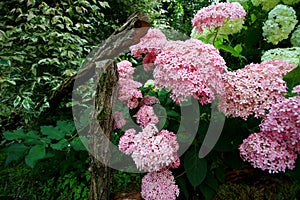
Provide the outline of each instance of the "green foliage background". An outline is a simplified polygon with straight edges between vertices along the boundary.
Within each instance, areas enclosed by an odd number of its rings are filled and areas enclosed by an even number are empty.
[[[153,26],[161,28],[166,34],[174,30],[189,37],[191,30],[191,20],[196,11],[210,4],[204,0],[187,1],[179,0],[131,0],[127,1],[119,0],[98,1],[94,0],[53,0],[6,0],[0,2],[0,140],[0,198],[11,197],[27,199],[87,199],[89,182],[88,156],[72,121],[72,113],[68,103],[72,100],[69,93],[52,108],[48,100],[65,78],[74,75],[90,51],[104,40],[134,12],[140,10],[147,14]],[[203,159],[198,159],[198,152],[209,126],[210,114],[210,106],[202,106],[197,136],[193,144],[181,159],[182,166],[174,171],[176,182],[180,187],[181,193],[180,198],[186,199],[199,198],[211,199],[218,192],[217,199],[238,199],[243,197],[236,195],[236,188],[249,194],[253,193],[263,199],[259,187],[245,186],[245,182],[237,186],[233,184],[225,185],[229,171],[237,171],[244,172],[247,167],[240,159],[237,147],[250,133],[258,130],[259,120],[251,118],[246,122],[240,119],[227,118],[220,140],[209,155]],[[232,70],[238,69],[252,62],[259,63],[262,52],[275,47],[263,39],[261,27],[268,15],[258,7],[253,7],[249,0],[244,6],[248,14],[242,31],[216,42],[218,47],[228,66]],[[156,96],[167,111],[168,116],[164,128],[176,132],[180,121],[180,108],[169,97],[169,93],[164,90],[158,92],[151,88],[143,88],[143,94]],[[299,196],[300,163],[298,158],[296,170],[284,174],[285,186],[268,193],[280,191],[281,199],[285,199],[285,194],[292,198]],[[117,172],[113,172],[111,184],[116,186],[111,192],[128,191],[130,186],[139,187],[142,176]],[[298,79],[299,68],[285,77],[290,89]],[[136,66],[141,64],[142,60],[136,60],[127,54],[123,54],[118,60],[129,59]],[[289,40],[283,40],[276,47],[290,47]],[[255,171],[258,175],[267,177],[268,181],[277,179],[264,173]],[[123,132],[119,130],[113,139],[116,144]],[[299,19],[299,3],[294,6]]]

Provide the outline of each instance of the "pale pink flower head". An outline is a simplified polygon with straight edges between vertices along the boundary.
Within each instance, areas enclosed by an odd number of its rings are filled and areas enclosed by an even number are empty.
[[[145,105],[141,107],[140,108],[136,114],[136,119],[138,124],[143,127],[147,126],[149,124],[154,124],[154,125],[158,123],[158,117],[155,115],[153,107]]]
[[[134,139],[136,149],[132,152],[132,157],[138,169],[148,172],[158,171],[162,169],[167,167],[176,161],[178,157],[177,152],[179,148],[179,144],[176,140],[176,135],[173,133],[166,130],[163,130],[158,133],[157,129],[154,125],[150,124],[143,129],[143,131],[136,135]]]
[[[197,12],[192,21],[192,26],[196,28],[197,31],[202,32],[204,28],[215,28],[224,26],[224,24],[228,21],[232,21],[237,20],[239,19],[244,20],[246,13],[242,6],[227,2],[228,3],[220,3],[213,5],[208,6],[201,9]]]
[[[221,76],[222,72],[227,70],[224,59],[220,55],[218,50],[212,45],[203,43],[204,42],[194,39],[190,39],[185,41],[169,41],[166,45],[163,50],[156,58],[155,62],[156,66],[153,73],[155,84],[158,88],[162,89],[164,88],[168,90],[171,89],[171,97],[175,102],[180,103],[186,100],[187,97],[194,97],[202,104],[211,103],[214,97],[214,92],[223,88],[220,84]]]
[[[138,58],[142,56],[143,54],[147,54],[146,55],[143,61],[143,64],[145,71],[148,71],[154,67],[153,63],[156,57],[161,51],[167,41],[166,36],[159,30],[150,28],[145,36],[141,38],[139,43],[130,47],[131,52],[133,56]]]
[[[127,102],[128,107],[131,109],[135,108],[137,107],[139,103],[138,99],[141,98],[142,98],[142,93],[138,88],[142,86],[143,85],[139,82],[132,80],[134,79],[128,78],[120,78],[118,84],[118,100],[119,100],[123,102]]]
[[[132,153],[135,149],[135,147],[134,138],[136,134],[136,130],[134,129],[128,129],[121,138],[120,138],[118,147],[120,151],[127,155],[133,154]]]
[[[117,69],[119,74],[119,78],[128,78],[133,79],[134,68],[132,67],[132,63],[126,60],[124,60],[122,61],[117,63]]]
[[[179,189],[177,185],[175,183],[174,177],[172,174],[172,172],[167,169],[157,172],[152,172],[148,173],[143,177],[142,182],[142,189],[141,193],[142,197],[146,200],[176,200],[176,197],[180,196],[179,195]]]
[[[271,139],[263,133],[261,132],[259,133],[255,133],[251,134],[248,138],[243,141],[239,148],[241,158],[245,161],[249,162],[253,167],[262,169],[263,170],[268,170],[269,173],[285,172],[286,169],[293,169],[295,166],[295,162],[297,158],[297,154],[293,151],[287,148],[286,143],[278,141],[274,138],[275,139]]]
[[[122,127],[126,124],[126,121],[125,120],[122,112],[114,112],[114,129],[118,129]]]
[[[234,117],[240,117],[246,120],[248,116],[254,114],[255,117],[263,117],[272,105],[283,100],[286,93],[286,84],[282,76],[296,66],[280,60],[264,61],[260,64],[250,64],[241,69],[223,74],[222,76],[224,89],[224,93],[219,96],[219,109],[226,115],[230,114]]]
[[[286,143],[288,148],[296,152],[300,153],[300,100],[300,96],[295,96],[283,100],[277,103],[273,104],[269,112],[266,116],[262,122],[260,126],[261,131],[263,132],[271,138],[275,138]]]

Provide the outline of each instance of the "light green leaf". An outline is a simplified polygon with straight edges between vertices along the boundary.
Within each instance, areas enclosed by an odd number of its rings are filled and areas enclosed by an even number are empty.
[[[21,97],[19,96],[17,96],[13,103],[15,109],[17,106],[18,106],[21,100]]]

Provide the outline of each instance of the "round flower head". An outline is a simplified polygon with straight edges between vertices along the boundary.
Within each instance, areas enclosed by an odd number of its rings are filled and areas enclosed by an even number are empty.
[[[131,52],[134,57],[140,57],[144,54],[146,54],[146,56],[143,61],[143,65],[145,70],[148,71],[154,66],[153,63],[156,57],[161,51],[167,41],[166,36],[160,30],[156,29],[152,29],[150,28],[145,36],[141,38],[139,43],[130,47]]]
[[[179,196],[179,189],[177,185],[175,183],[174,176],[173,176],[171,171],[170,171],[166,169],[158,172],[151,172],[146,174],[142,179],[142,189],[141,194],[144,200],[175,200],[177,199],[175,198]]]
[[[149,124],[154,124],[154,125],[158,123],[158,118],[155,114],[152,106],[149,106],[145,105],[141,107],[140,108],[138,112],[137,111],[136,118],[137,122],[140,126],[144,127]]]
[[[269,43],[276,45],[281,41],[288,38],[289,34],[291,33],[298,21],[297,18],[295,10],[291,7],[284,5],[280,4],[270,11],[268,15],[268,19],[264,24],[262,28],[263,30],[263,35]]]
[[[282,80],[283,75],[295,68],[297,66],[290,64],[288,61],[276,60],[262,62],[261,64],[250,64],[241,69],[223,74],[222,78],[224,86],[225,94],[219,96],[219,109],[226,115],[230,114],[234,117],[240,117],[246,120],[248,116],[253,114],[257,117],[265,116],[267,110],[270,109],[273,104],[282,100],[286,92],[286,83]]]
[[[292,34],[291,39],[290,37],[291,44],[295,47],[299,47],[300,49],[300,25],[298,25],[296,29]]]
[[[134,68],[132,67],[132,63],[126,60],[124,60],[122,61],[117,63],[117,68],[119,76],[119,78],[128,78],[133,79]]]
[[[300,144],[300,96],[294,96],[279,102],[273,105],[260,126],[261,131],[262,131],[271,138],[275,138],[286,143],[288,148],[299,153],[300,153],[300,148],[299,150]],[[294,88],[293,92],[295,93],[299,92],[299,86]]]
[[[248,138],[243,141],[239,148],[241,158],[245,161],[249,162],[253,167],[262,169],[263,170],[267,170],[271,173],[285,172],[286,168],[291,169],[295,168],[295,162],[297,158],[297,154],[293,151],[287,148],[285,142],[279,142],[268,137],[264,133],[260,132],[261,133],[255,133],[251,134]]]
[[[261,5],[263,10],[266,11],[268,11],[275,7],[280,1],[281,0],[251,0],[251,1],[254,6],[258,6]]]
[[[281,48],[271,49],[267,51],[262,55],[261,59],[262,61],[275,60],[286,60],[290,62],[291,64],[295,64],[297,67],[300,63],[300,47],[293,47],[291,48]]]
[[[161,53],[157,57],[155,61],[156,66],[153,73],[156,86],[161,89],[165,88],[167,89],[171,89],[171,97],[175,102],[180,103],[186,100],[187,97],[194,97],[202,104],[210,103],[214,97],[214,90],[218,90],[215,88],[222,88],[220,85],[222,72],[227,69],[224,59],[220,55],[218,50],[212,45],[203,43],[202,41],[192,39],[184,41],[169,41]]]
[[[152,124],[148,124],[143,130],[143,131],[136,135],[134,139],[135,149],[131,155],[138,169],[148,172],[158,171],[162,169],[167,167],[176,161],[178,158],[177,152],[179,148],[179,144],[176,140],[176,135],[173,133],[166,130],[162,130],[158,132],[156,127]]]
[[[135,148],[134,139],[136,133],[135,129],[128,129],[121,138],[120,138],[118,147],[120,151],[127,155],[131,155]]]
[[[232,34],[237,32],[240,31],[244,19],[246,15],[246,11],[243,8],[239,3],[219,3],[217,4],[208,6],[201,9],[197,12],[192,21],[192,26],[196,28],[197,31],[202,32],[204,27],[205,28],[216,28],[225,26],[223,30],[222,29],[223,34]]]
[[[289,5],[294,5],[300,2],[300,0],[282,0],[284,4]]]

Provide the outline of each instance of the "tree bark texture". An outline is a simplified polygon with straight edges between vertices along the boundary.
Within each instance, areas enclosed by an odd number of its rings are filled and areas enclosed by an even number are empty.
[[[66,85],[58,90],[58,93],[67,89],[73,82],[74,86],[73,89],[81,85],[85,81],[93,77],[96,85],[96,91],[93,110],[90,116],[89,145],[90,157],[90,163],[91,183],[89,200],[106,200],[110,198],[109,190],[110,168],[104,163],[109,163],[110,159],[110,146],[109,141],[113,127],[113,115],[112,110],[114,102],[116,98],[116,91],[118,79],[118,75],[116,63],[113,60],[121,53],[128,50],[130,46],[138,43],[141,37],[142,37],[147,33],[149,26],[147,19],[142,13],[138,12],[131,16],[125,24],[110,37],[98,48],[93,51],[86,60],[81,70],[79,70],[76,76],[65,81]],[[58,95],[57,93],[54,97]]]

